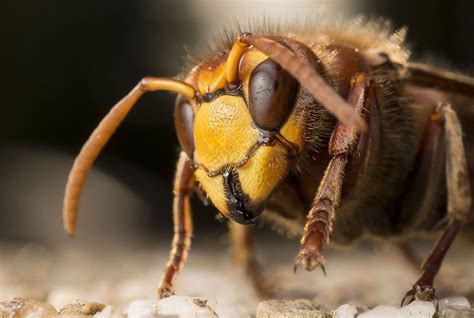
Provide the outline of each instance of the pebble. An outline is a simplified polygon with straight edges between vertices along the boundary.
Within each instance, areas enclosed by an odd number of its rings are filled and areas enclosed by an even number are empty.
[[[59,313],[62,315],[66,315],[89,316],[94,315],[99,312],[103,310],[105,307],[105,305],[99,303],[93,302],[86,302],[88,303],[80,302],[76,302],[71,304],[67,305],[61,309]]]
[[[430,302],[426,301],[421,301],[417,300],[399,309],[401,313],[402,313],[407,317],[411,317],[430,318],[434,316],[436,312],[436,308],[434,304]]]
[[[400,312],[400,309],[390,306],[381,305],[374,308],[373,309],[359,315],[358,318],[378,318],[383,317],[402,318],[407,318],[405,317],[407,316]]]
[[[159,301],[158,306],[158,313],[161,315],[176,315],[179,317],[189,317],[189,318],[193,317],[214,318],[219,317],[214,309],[217,305],[217,301],[214,299],[210,299],[198,297],[194,297],[182,296],[175,295],[175,296],[168,297]]]
[[[463,308],[470,309],[471,305],[468,299],[464,297],[460,296],[453,296],[445,298],[444,298],[439,301],[439,308],[440,312],[449,307],[459,308],[459,309]]]
[[[0,318],[44,318],[48,317],[69,318],[158,318],[163,317],[186,318],[214,318],[218,317],[233,318],[248,318],[256,316],[235,304],[211,298],[180,296],[175,295],[158,301],[150,300],[137,300],[130,303],[125,310],[121,310],[95,302],[74,302],[63,307],[59,312],[50,304],[33,299],[15,298],[9,301],[0,302]],[[301,299],[297,300],[271,300],[262,302],[258,305],[256,318],[320,318],[324,317],[343,318],[371,318],[375,317],[416,318],[433,317],[435,313],[435,307],[432,303],[423,301],[415,301],[408,305],[401,308],[389,306],[378,306],[370,310],[363,305],[345,304],[340,306],[332,312],[327,312],[313,300]],[[441,299],[439,303],[439,318],[474,318],[474,312],[468,299],[464,297],[455,296]]]
[[[474,317],[474,309],[471,308],[471,304],[467,298],[460,296],[451,296],[453,297],[448,297],[440,300],[439,305],[439,309],[440,317],[445,318],[469,318]]]
[[[474,318],[474,309],[448,307],[441,312],[440,313],[439,317],[442,318]]]
[[[9,301],[0,302],[0,317],[15,318],[44,318],[57,316],[58,314],[57,310],[51,305],[43,302],[32,299],[15,298]]]
[[[288,301],[290,300],[271,300],[262,302],[258,305],[257,312],[257,318],[321,318],[326,317],[325,311],[323,310],[313,301],[304,299]]]
[[[397,308],[390,306],[378,306],[368,311],[357,316],[359,318],[393,317],[396,318],[408,318],[412,317],[423,318],[431,318],[435,314],[436,310],[435,306],[431,302],[421,301],[414,301],[408,305],[401,308]]]
[[[357,315],[358,311],[358,309],[356,306],[348,304],[343,304],[335,310],[333,312],[333,317],[336,318],[353,318]]]

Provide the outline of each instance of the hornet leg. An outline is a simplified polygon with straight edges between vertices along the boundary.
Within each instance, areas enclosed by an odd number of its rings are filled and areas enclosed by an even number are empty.
[[[230,229],[231,247],[232,256],[235,263],[242,266],[259,296],[266,298],[272,294],[272,285],[266,278],[258,261],[255,256],[255,235],[253,227],[239,224],[235,222],[230,221],[229,224]]]
[[[187,158],[186,154],[182,152],[178,162],[174,186],[173,218],[174,224],[174,235],[169,258],[157,290],[158,298],[161,299],[170,296],[174,294],[173,284],[176,277],[184,265],[191,244],[192,228],[192,222],[189,196],[192,190],[193,180],[193,171],[190,163]]]
[[[300,250],[295,259],[295,272],[298,265],[302,265],[305,269],[310,271],[320,265],[325,274],[325,261],[323,253],[325,246],[329,243],[329,239],[332,231],[332,223],[335,216],[335,211],[339,205],[345,170],[351,150],[357,145],[358,137],[357,132],[346,125],[339,122],[336,126],[332,134],[329,144],[329,153],[333,156],[324,175],[308,215],[302,238],[300,242]],[[366,110],[374,97],[373,90],[373,86],[367,75],[363,74],[356,74],[353,79],[351,90],[347,101],[359,115]]]
[[[442,235],[429,256],[422,266],[423,273],[414,286],[405,296],[402,301],[402,305],[406,305],[416,299],[427,300],[431,301],[437,304],[437,300],[433,286],[434,279],[448,250],[455,238],[462,224],[468,221],[471,204],[471,194],[468,171],[462,136],[462,130],[457,116],[448,103],[440,103],[436,110],[437,117],[432,115],[432,120],[436,119],[444,122],[444,135],[446,147],[446,164],[445,169],[446,173],[447,193],[447,212],[446,221],[447,225]]]

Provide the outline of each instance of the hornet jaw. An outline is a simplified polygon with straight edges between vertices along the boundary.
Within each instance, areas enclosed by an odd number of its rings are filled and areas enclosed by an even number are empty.
[[[231,168],[231,169],[223,173],[223,178],[224,190],[230,217],[235,222],[245,225],[250,225],[255,224],[255,220],[259,217],[263,210],[263,207],[259,207],[251,206],[249,196],[243,192],[239,178],[238,173],[235,169]]]

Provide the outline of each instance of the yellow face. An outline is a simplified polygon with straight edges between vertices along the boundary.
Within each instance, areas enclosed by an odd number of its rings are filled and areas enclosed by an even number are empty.
[[[304,133],[305,127],[302,115],[295,112],[292,104],[288,106],[289,112],[276,129],[265,129],[255,122],[256,115],[251,113],[250,99],[261,87],[250,82],[253,72],[261,63],[268,60],[265,55],[257,51],[249,50],[243,57],[240,64],[239,75],[241,86],[238,93],[229,92],[215,83],[223,69],[222,65],[199,72],[197,77],[200,93],[212,97],[204,99],[199,105],[193,105],[194,114],[192,159],[196,168],[195,177],[219,211],[233,220],[243,224],[251,224],[262,211],[273,191],[287,175],[295,159],[304,146]],[[296,98],[290,102],[295,103]],[[210,92],[211,87],[215,92]],[[271,104],[269,110],[273,109]]]

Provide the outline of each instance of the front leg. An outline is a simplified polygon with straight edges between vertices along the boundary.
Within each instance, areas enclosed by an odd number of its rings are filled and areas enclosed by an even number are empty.
[[[302,266],[307,270],[311,271],[320,265],[325,275],[325,261],[323,253],[325,246],[329,243],[329,239],[332,231],[332,223],[335,216],[335,211],[339,205],[344,177],[345,168],[349,159],[350,152],[357,143],[358,137],[356,131],[344,124],[338,122],[332,134],[329,145],[329,152],[333,157],[330,162],[323,178],[319,186],[317,193],[307,217],[307,221],[304,230],[302,238],[300,242],[301,247],[299,252],[295,259],[295,272],[298,265]],[[351,90],[348,98],[348,102],[355,110],[359,114],[366,109],[370,99],[375,94],[369,94],[371,89],[373,89],[370,79],[365,74],[359,74],[353,77]]]
[[[295,271],[298,264],[301,265],[307,270],[311,271],[320,265],[325,275],[326,274],[324,265],[325,261],[323,253],[325,245],[329,242],[329,237],[332,231],[332,223],[334,216],[334,212],[338,205],[339,205],[345,167],[348,159],[346,155],[337,155],[331,160],[320,185],[319,189],[311,209],[308,215],[303,236],[300,242],[301,246],[300,250],[295,260]]]
[[[192,227],[193,229],[189,197],[192,187],[194,179],[193,170],[186,154],[182,152],[178,162],[174,186],[173,218],[174,226],[174,235],[168,262],[159,284],[157,291],[158,299],[168,297],[174,294],[173,284],[175,279],[185,263],[191,245]]]

